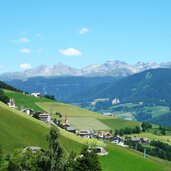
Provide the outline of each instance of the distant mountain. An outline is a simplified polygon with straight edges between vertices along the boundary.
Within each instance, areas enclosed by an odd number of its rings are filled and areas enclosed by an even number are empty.
[[[75,94],[72,98],[73,102],[76,101],[84,102],[91,101],[94,99],[101,98],[107,98],[112,99],[119,98],[121,102],[121,103],[136,102],[140,102],[153,103],[163,105],[171,106],[171,69],[152,69],[150,70],[144,71],[119,80],[117,82],[109,83],[111,84],[106,83],[104,84],[98,85],[90,89],[79,94]]]
[[[159,64],[155,63],[147,63],[139,62],[134,65],[131,65],[124,62],[115,60],[116,61],[108,61],[103,64],[92,65],[85,67],[81,69],[74,68],[60,63],[53,66],[43,65],[41,65],[35,68],[27,70],[23,72],[12,72],[4,73],[0,75],[0,80],[5,80],[20,79],[25,80],[32,77],[43,76],[43,77],[60,76],[90,76],[88,77],[95,76],[112,76],[116,78],[126,77],[127,76],[144,71],[149,69],[162,68],[170,68],[171,66],[171,62],[163,63]]]
[[[39,92],[43,94],[54,95],[57,100],[70,102],[72,97],[73,96],[80,93],[93,88],[94,87],[98,85],[105,84],[110,84],[118,80],[113,77],[75,77],[71,76],[69,77],[47,77],[49,78],[43,77],[39,77],[29,78],[26,80],[15,80],[7,81],[5,82],[17,88],[30,93],[35,92]]]

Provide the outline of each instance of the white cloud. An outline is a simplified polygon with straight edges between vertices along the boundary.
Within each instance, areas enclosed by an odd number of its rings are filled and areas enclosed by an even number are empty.
[[[24,49],[20,49],[21,54],[22,53],[26,53],[27,54],[31,53],[31,49],[27,48],[22,48]]]
[[[20,38],[19,41],[19,42],[23,43],[27,43],[31,41],[29,38],[23,37],[24,38]]]
[[[10,41],[13,43],[28,43],[32,41],[30,39],[26,37],[23,37],[17,40],[13,39]]]
[[[30,64],[24,63],[22,64],[20,64],[20,68],[26,70],[27,69],[31,69],[32,68]]]
[[[62,55],[69,56],[80,56],[81,54],[82,53],[78,50],[74,48],[70,48],[66,49],[61,49],[60,52]]]
[[[80,34],[84,34],[89,32],[91,31],[87,28],[84,27],[80,29],[79,32]]]

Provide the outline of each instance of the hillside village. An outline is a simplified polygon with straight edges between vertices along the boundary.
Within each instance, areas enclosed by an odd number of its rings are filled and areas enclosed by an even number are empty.
[[[20,92],[15,92],[4,90],[5,94],[10,97],[7,106],[11,108],[11,112],[14,111],[19,112],[20,114],[29,118],[35,118],[39,120],[43,123],[48,126],[53,125],[59,128],[62,133],[68,135],[68,137],[73,136],[78,138],[80,142],[96,142],[96,153],[100,156],[111,156],[116,157],[114,151],[111,154],[111,148],[116,148],[117,145],[120,150],[122,149],[126,151],[131,149],[141,151],[140,156],[143,158],[149,158],[149,155],[157,156],[158,157],[169,160],[169,158],[164,158],[164,155],[158,155],[157,149],[160,144],[156,141],[147,136],[149,131],[156,131],[156,134],[160,135],[160,131],[167,135],[170,131],[169,129],[165,130],[162,127],[161,130],[154,128],[151,124],[141,123],[143,124],[137,123],[133,126],[134,122],[130,121],[122,120],[122,127],[118,125],[113,129],[110,127],[100,127],[103,125],[98,125],[94,128],[86,122],[89,126],[85,129],[82,127],[81,129],[77,127],[73,121],[80,122],[79,124],[90,117],[88,122],[93,122],[96,120],[103,121],[110,121],[114,127],[116,123],[121,121],[116,118],[112,116],[106,116],[99,113],[91,113],[91,111],[84,110],[70,105],[64,104],[47,99],[41,96],[36,97],[29,94],[24,93]],[[41,109],[36,107],[41,105],[45,106]],[[165,143],[161,146],[166,147]],[[33,149],[38,147],[31,146]],[[150,151],[151,147],[155,150]],[[100,118],[99,119],[91,118],[92,117]],[[124,124],[128,122],[127,126]],[[45,108],[47,104],[48,108]],[[44,112],[48,110],[50,112]]]
[[[125,128],[125,130],[117,130],[116,128],[115,132],[107,130],[94,130],[90,128],[91,129],[83,129],[81,130],[74,127],[69,121],[67,115],[67,113],[64,117],[60,112],[56,112],[56,115],[61,119],[57,120],[57,119],[52,117],[52,112],[51,114],[47,113],[43,113],[38,111],[34,111],[33,109],[29,108],[18,108],[14,99],[15,98],[10,98],[9,102],[7,103],[9,107],[15,109],[15,110],[19,110],[25,114],[40,120],[40,121],[44,122],[49,125],[54,125],[66,130],[67,131],[72,133],[83,138],[93,139],[97,139],[101,141],[112,143],[123,147],[130,147],[135,149],[138,150],[137,148],[138,144],[142,147],[144,152],[145,148],[143,148],[143,145],[150,145],[150,141],[151,142],[148,138],[144,137],[139,137],[133,134],[137,134],[141,133],[140,132],[148,130],[148,128],[152,128],[152,125],[150,124],[145,127],[144,128],[142,123],[141,127],[136,126],[134,129]],[[41,98],[41,94],[39,93],[34,93],[30,94],[27,94],[27,96],[32,96],[36,98]],[[103,150],[100,151],[102,152],[97,154],[101,155],[105,155],[107,154],[104,148]],[[132,134],[130,137],[129,134]],[[124,135],[128,135],[129,136],[124,136]],[[114,116],[109,116],[112,117]]]

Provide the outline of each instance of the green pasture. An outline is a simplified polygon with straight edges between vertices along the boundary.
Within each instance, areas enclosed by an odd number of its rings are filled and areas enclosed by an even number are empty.
[[[6,104],[0,103],[0,143],[4,152],[6,153],[10,153],[14,151],[14,149],[26,147],[24,146],[39,146],[43,148],[47,148],[47,144],[46,137],[49,131],[49,126],[46,124],[14,109],[10,109]],[[65,133],[61,133],[60,140],[62,147],[63,145],[66,151],[71,151],[73,150],[78,152],[82,146],[83,142],[85,144],[87,143],[82,140],[81,142],[81,140],[77,141],[77,136],[75,135],[69,136],[68,133],[69,135],[68,131],[65,135]]]
[[[96,118],[92,118],[76,117],[68,117],[68,119],[71,124],[72,125],[76,128],[80,130],[85,129],[100,130],[108,130],[111,128],[107,126],[97,119]]]
[[[110,118],[110,117],[94,112],[84,109],[74,106],[67,104],[56,102],[37,102],[36,105],[37,105],[44,110],[48,112],[52,111],[53,113],[58,112],[60,112],[63,116],[67,115],[69,117],[88,117],[88,118],[90,117],[99,119],[103,119]]]
[[[44,110],[39,107],[34,103],[39,102],[52,102],[52,100],[46,98],[40,97],[32,97],[32,96],[20,93],[7,90],[3,90],[5,91],[5,95],[6,95],[10,98],[14,98],[16,102],[16,106],[20,108],[20,107],[25,108],[30,108],[36,111],[39,111],[44,112]]]
[[[140,126],[140,123],[138,122],[128,120],[116,119],[102,119],[104,120],[100,119],[100,121],[109,127],[113,130],[118,129],[129,127],[134,128],[136,126]]]
[[[102,170],[107,171],[170,171],[171,169],[171,162],[165,161],[161,159],[156,158],[149,156],[147,158],[143,158],[143,154],[130,149],[121,147],[114,144],[107,144],[106,150],[110,153],[106,156],[104,156],[100,157],[100,161],[102,168]]]

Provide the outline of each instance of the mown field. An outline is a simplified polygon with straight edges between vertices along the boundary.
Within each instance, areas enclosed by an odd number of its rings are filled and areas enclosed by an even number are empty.
[[[113,129],[111,130],[118,129],[128,127],[135,127],[136,125],[140,125],[140,123],[132,121],[117,119],[112,118],[114,117],[109,116],[105,116],[101,114],[87,110],[83,109],[67,104],[55,102],[37,102],[36,105],[37,105],[44,110],[48,112],[48,111],[52,110],[55,114],[55,112],[59,112],[64,116],[68,115],[67,116],[71,124],[72,125],[76,127],[78,129],[89,129],[102,130],[106,130]]]
[[[140,126],[140,124],[141,123],[132,121],[120,119],[102,119],[104,120],[100,119],[100,121],[109,127],[113,130],[118,129],[129,127],[134,128],[136,126]]]
[[[51,102],[36,102],[36,106],[37,105],[44,110],[48,112],[48,111],[52,110],[54,112],[52,113],[59,112],[64,116],[67,115],[69,117],[90,117],[94,118],[103,119],[110,118],[107,116],[105,116],[101,114],[94,112],[90,111],[74,106],[67,104],[56,102],[57,103]]]
[[[84,117],[86,118],[74,117],[68,117],[69,122],[75,127],[80,130],[82,129],[86,129],[99,130],[107,130],[111,129],[111,128],[104,124],[102,122],[95,118],[88,118]]]

